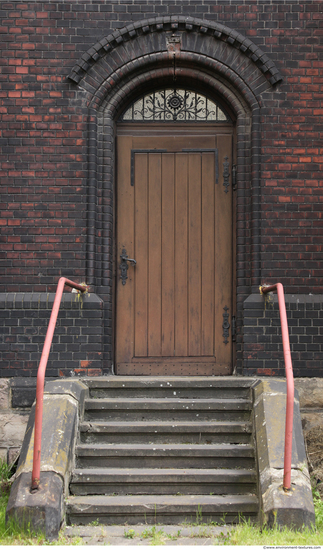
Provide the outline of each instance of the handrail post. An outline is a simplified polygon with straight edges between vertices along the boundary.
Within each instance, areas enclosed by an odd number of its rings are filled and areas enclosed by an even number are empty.
[[[293,423],[294,399],[294,381],[289,339],[288,326],[283,285],[279,283],[269,286],[264,286],[260,287],[260,291],[264,294],[268,292],[276,290],[278,299],[282,334],[282,338],[287,388],[286,393],[286,411],[285,434],[284,467],[283,489],[286,491],[290,490],[291,486],[291,473],[292,451]]]
[[[43,397],[44,391],[45,373],[53,337],[55,329],[61,301],[65,285],[74,288],[83,292],[87,292],[87,287],[73,282],[62,276],[59,280],[47,331],[40,361],[37,374],[36,399],[35,415],[34,440],[33,465],[31,491],[37,491],[39,487],[40,481],[41,451],[42,426],[43,408]]]

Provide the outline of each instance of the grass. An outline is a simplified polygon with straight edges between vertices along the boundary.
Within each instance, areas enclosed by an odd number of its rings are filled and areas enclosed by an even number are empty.
[[[313,497],[315,513],[315,527],[296,530],[291,530],[286,527],[280,528],[277,526],[270,528],[266,526],[261,527],[242,520],[239,525],[235,526],[222,541],[222,545],[257,546],[263,546],[268,545],[273,546],[323,546],[323,502],[318,492],[314,487],[313,492]]]
[[[142,539],[146,539],[150,538],[150,545],[157,545],[157,546],[166,544],[165,543],[165,534],[162,528],[158,529],[154,524],[153,526],[142,531],[141,536]]]
[[[149,539],[149,544],[153,546],[156,545],[164,545],[166,541],[174,541],[181,537],[181,529],[177,529],[177,532],[170,534],[164,532],[163,528],[156,525],[151,526],[147,526],[141,533],[137,532],[133,529],[129,529],[124,531],[124,537],[128,539],[141,538],[139,539],[145,540]]]
[[[133,539],[136,535],[136,533],[134,529],[128,529],[130,530],[125,530],[124,533],[124,537],[129,539]]]
[[[173,540],[177,540],[177,537],[170,536],[164,533],[163,528],[159,528],[155,525],[145,528],[141,533],[136,533],[134,529],[129,529],[124,531],[124,537],[128,539],[140,538],[145,540],[150,538],[149,542],[151,546],[157,545],[159,546],[165,544],[165,540],[169,539]]]
[[[275,527],[271,528],[265,527],[261,529],[259,526],[255,526],[247,522],[242,522],[242,523],[233,528],[231,532],[223,539],[222,544],[231,546],[235,545],[242,546],[264,546],[268,545],[273,546],[295,546],[299,547],[304,545],[309,546],[323,546],[323,532],[316,529],[311,529],[307,527],[305,529],[296,531],[291,530],[286,527],[282,529]]]

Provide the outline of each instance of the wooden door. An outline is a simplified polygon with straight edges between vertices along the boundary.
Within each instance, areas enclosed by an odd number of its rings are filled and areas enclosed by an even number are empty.
[[[231,175],[232,134],[209,136],[118,137],[117,190],[117,270],[116,293],[116,342],[115,359],[116,373],[124,375],[230,375],[232,368],[232,345],[227,325],[231,324],[232,308],[232,181],[225,173],[228,167]],[[135,260],[136,264],[123,259],[124,274],[121,280],[121,255]]]

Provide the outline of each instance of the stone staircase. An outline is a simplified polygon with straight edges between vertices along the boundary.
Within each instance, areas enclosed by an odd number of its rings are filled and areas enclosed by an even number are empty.
[[[172,524],[187,522],[237,522],[240,516],[257,521],[259,510],[252,419],[252,379],[230,377],[121,377],[113,376],[86,380],[91,396],[85,403],[84,417],[80,423],[78,442],[76,449],[76,466],[72,474],[66,508],[67,523],[85,525],[97,520],[104,524],[124,524],[153,523]]]

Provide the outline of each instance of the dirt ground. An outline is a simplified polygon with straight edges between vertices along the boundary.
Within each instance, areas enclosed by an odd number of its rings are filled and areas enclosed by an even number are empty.
[[[319,491],[321,498],[323,498],[323,426],[319,425],[311,428],[308,432],[304,433],[306,445],[309,470],[314,486],[316,485],[318,491]]]

